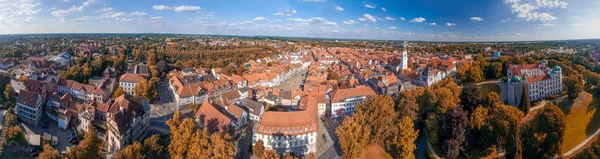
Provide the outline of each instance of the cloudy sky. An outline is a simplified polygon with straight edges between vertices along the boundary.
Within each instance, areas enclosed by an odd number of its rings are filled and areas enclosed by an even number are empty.
[[[257,35],[336,38],[400,40],[457,41],[547,40],[600,38],[600,8],[600,0],[418,0],[368,0],[364,1],[342,0],[124,0],[0,0],[0,34],[53,33],[175,33],[198,34]]]

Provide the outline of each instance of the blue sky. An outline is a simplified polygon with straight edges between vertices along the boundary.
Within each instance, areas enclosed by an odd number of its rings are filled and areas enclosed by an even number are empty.
[[[0,34],[49,33],[168,33],[283,36],[364,39],[399,40],[457,41],[547,40],[600,38],[600,32],[597,28],[600,24],[600,0],[419,0],[378,0],[356,1],[328,0],[110,0],[0,0]]]

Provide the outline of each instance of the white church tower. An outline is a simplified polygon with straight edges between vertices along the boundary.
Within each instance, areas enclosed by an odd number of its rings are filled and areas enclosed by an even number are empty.
[[[408,61],[407,48],[407,41],[404,41],[403,47],[404,47],[402,54],[401,69],[402,70],[407,69],[408,65]]]

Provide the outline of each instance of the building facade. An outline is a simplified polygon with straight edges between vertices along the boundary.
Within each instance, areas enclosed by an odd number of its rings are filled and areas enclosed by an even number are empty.
[[[364,100],[376,93],[369,87],[363,86],[357,86],[356,88],[344,89],[339,89],[331,92],[331,118],[339,118],[352,115],[356,109],[355,108],[356,104],[361,104]]]
[[[538,64],[511,65],[507,72],[507,77],[510,77],[507,82],[508,94],[508,104],[514,106],[519,105],[524,87],[527,92],[529,100],[534,101],[542,99],[546,97],[554,95],[559,93],[563,91],[562,78],[562,72],[560,66],[554,66],[551,70],[547,65],[547,61],[544,59]]]
[[[25,90],[21,90],[23,91],[20,91],[18,99],[17,98],[16,114],[21,120],[30,124],[37,125],[40,119],[42,114],[43,102],[42,95],[32,92]]]
[[[254,129],[253,140],[253,145],[255,145],[257,141],[261,140],[266,150],[275,150],[281,154],[292,152],[297,155],[307,155],[316,152],[318,122],[317,105],[317,98],[312,96],[304,96],[299,103],[300,111],[285,112],[269,111],[264,113],[261,120]]]

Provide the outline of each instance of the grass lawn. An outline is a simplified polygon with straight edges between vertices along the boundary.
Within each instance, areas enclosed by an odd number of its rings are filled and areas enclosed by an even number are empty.
[[[565,132],[563,138],[563,142],[561,146],[561,153],[564,153],[570,150],[579,144],[584,140],[597,129],[600,125],[600,120],[596,120],[599,118],[600,114],[596,111],[595,104],[592,103],[593,99],[592,95],[586,92],[582,92],[575,100],[566,99],[558,104],[565,114],[566,115],[565,119],[566,125]]]
[[[499,96],[501,94],[501,90],[500,86],[496,85],[498,84],[492,83],[489,83],[485,84],[479,85],[480,89],[484,98],[485,96],[486,98],[487,94],[488,94],[492,92],[496,92]]]

